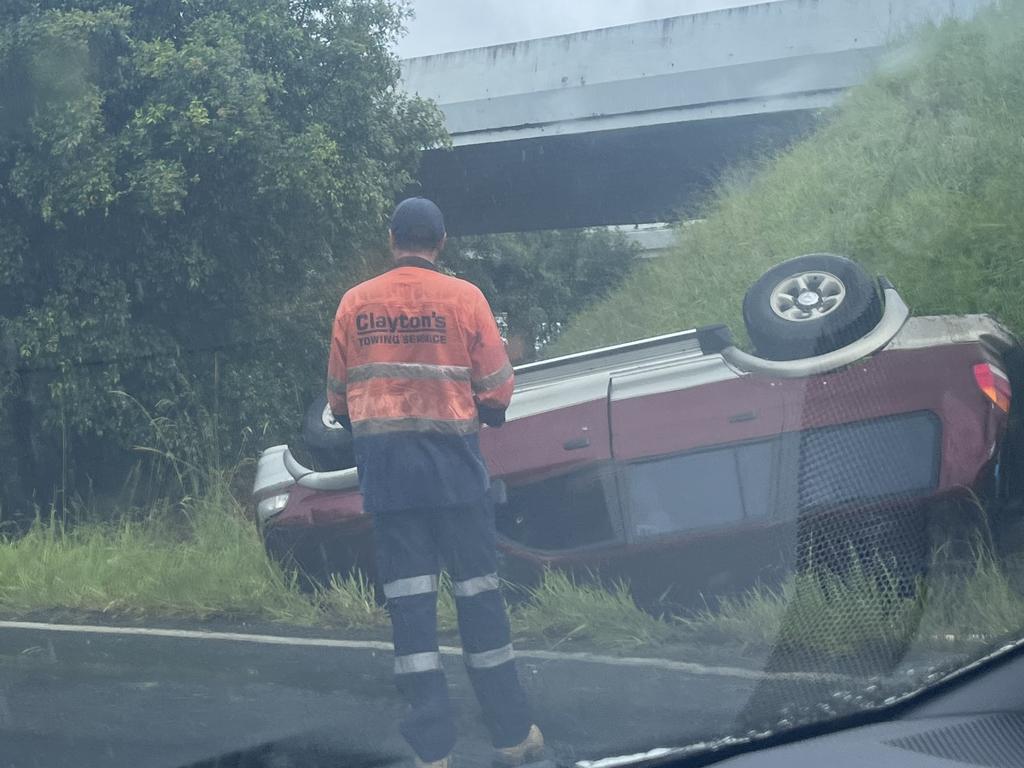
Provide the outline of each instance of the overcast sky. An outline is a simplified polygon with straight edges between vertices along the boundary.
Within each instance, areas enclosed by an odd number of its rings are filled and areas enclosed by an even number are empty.
[[[402,57],[418,56],[562,34],[633,22],[751,4],[754,0],[407,0],[417,16],[408,23],[408,34],[398,45],[398,54]]]

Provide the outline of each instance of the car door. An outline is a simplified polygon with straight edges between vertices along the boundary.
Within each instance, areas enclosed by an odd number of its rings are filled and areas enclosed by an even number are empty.
[[[531,583],[545,567],[566,565],[571,562],[589,563],[600,552],[622,547],[623,536],[616,481],[612,465],[608,416],[609,371],[601,369],[574,374],[557,371],[522,376],[519,380],[503,428],[483,428],[480,442],[492,476],[504,492],[495,512],[506,577],[521,583]]]
[[[492,477],[503,479],[510,487],[532,482],[551,475],[562,474],[575,468],[610,460],[610,444],[608,418],[608,372],[598,371],[576,377],[549,376],[531,377],[517,380],[517,386],[507,413],[505,425],[498,429],[484,428],[481,433],[481,447]]]
[[[778,520],[776,471],[780,460],[779,438],[784,424],[784,406],[778,381],[761,376],[741,375],[714,354],[618,372],[611,377],[610,420],[613,459],[618,467],[626,546],[611,572],[630,581],[641,600],[648,586],[673,584],[678,598],[712,583],[719,590],[752,582],[782,561],[782,552],[773,537]]]

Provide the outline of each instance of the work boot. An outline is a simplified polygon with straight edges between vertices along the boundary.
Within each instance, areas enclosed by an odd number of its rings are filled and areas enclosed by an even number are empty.
[[[438,760],[427,762],[423,761],[417,755],[415,758],[415,764],[416,768],[450,768],[451,764],[451,754]]]
[[[511,768],[539,760],[544,755],[544,739],[542,733],[536,724],[531,726],[526,737],[519,745],[506,748],[496,748],[495,753],[495,765],[505,768]]]

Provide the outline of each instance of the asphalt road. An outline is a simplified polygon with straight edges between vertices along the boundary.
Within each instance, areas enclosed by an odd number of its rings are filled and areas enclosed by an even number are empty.
[[[350,766],[408,762],[410,756],[394,727],[401,708],[391,677],[391,654],[386,644],[136,629],[94,631],[0,622],[0,768],[104,767],[167,768],[196,764],[262,766]],[[580,654],[521,652],[520,669],[538,720],[548,737],[552,761],[563,764],[746,731],[744,707],[764,677],[755,671],[653,660],[626,660]],[[488,744],[457,650],[449,648],[444,659],[460,720],[458,756],[462,767],[491,764]],[[807,680],[781,678],[773,685],[806,687]]]

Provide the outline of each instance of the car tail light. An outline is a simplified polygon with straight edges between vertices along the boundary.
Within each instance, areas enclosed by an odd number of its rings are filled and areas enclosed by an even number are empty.
[[[974,377],[979,388],[997,408],[1005,412],[1009,411],[1011,399],[1011,389],[1008,377],[1001,369],[989,364],[983,363],[973,366]]]

